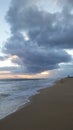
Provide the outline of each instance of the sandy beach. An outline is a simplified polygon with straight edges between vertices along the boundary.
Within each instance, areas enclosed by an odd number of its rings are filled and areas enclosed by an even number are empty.
[[[21,109],[14,113],[2,120],[0,120],[0,130],[73,130],[73,78],[65,78],[65,79],[58,81],[55,85],[51,87],[40,91],[40,94],[36,95],[31,98],[31,103],[29,104],[25,107]]]

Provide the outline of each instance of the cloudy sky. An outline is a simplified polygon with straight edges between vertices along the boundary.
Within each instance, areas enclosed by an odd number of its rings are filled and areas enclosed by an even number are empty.
[[[5,0],[7,1],[3,0],[0,3],[0,78],[38,78],[56,76],[60,76],[73,75],[73,0]]]

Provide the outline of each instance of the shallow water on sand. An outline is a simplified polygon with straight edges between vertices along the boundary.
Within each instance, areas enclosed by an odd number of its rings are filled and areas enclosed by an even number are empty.
[[[38,90],[45,88],[46,88],[52,85],[56,79],[43,79],[39,80],[0,80],[0,119],[4,118],[8,115],[14,112],[24,105],[29,102],[29,97],[30,97],[38,93]]]

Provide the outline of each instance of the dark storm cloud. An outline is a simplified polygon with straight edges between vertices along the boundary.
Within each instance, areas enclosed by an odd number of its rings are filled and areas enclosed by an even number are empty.
[[[6,17],[7,21],[10,25],[11,27],[11,31],[12,35],[7,41],[4,48],[4,52],[7,54],[13,55],[17,55],[18,56],[20,60],[18,62],[17,60],[13,62],[17,62],[18,64],[22,64],[24,68],[26,68],[24,72],[32,73],[36,73],[41,72],[47,70],[55,69],[59,67],[59,63],[68,62],[72,59],[71,58],[64,50],[64,49],[68,49],[73,48],[73,35],[72,37],[73,31],[73,15],[71,14],[71,10],[68,9],[67,5],[69,4],[67,0],[67,3],[60,1],[60,2],[64,4],[62,11],[59,13],[60,12],[54,13],[52,15],[52,13],[40,10],[38,8],[35,4],[37,1],[35,0],[35,2],[32,0],[30,4],[30,2],[29,0],[25,1],[26,0],[17,1],[19,0],[13,0],[12,2],[9,10]],[[26,32],[29,38],[29,39],[27,42],[22,33],[22,32]],[[66,5],[66,8],[64,8],[65,6]]]
[[[23,74],[24,72],[24,68],[23,67],[11,66],[9,67],[0,67],[0,73],[2,74],[4,71],[6,74],[6,71],[11,73],[14,74]]]
[[[7,41],[9,42],[5,45],[5,50],[4,50],[7,54],[16,55],[19,57],[17,59],[13,59],[12,61],[19,64],[20,65],[24,66],[24,68],[26,67],[26,69],[27,70],[23,69],[25,73],[35,73],[42,72],[42,71],[55,69],[59,67],[58,64],[64,62],[68,62],[70,60],[70,56],[63,50],[59,49],[59,51],[53,48],[44,48],[39,46],[35,43],[33,43],[29,41],[26,42],[21,35],[18,34],[18,36],[10,38],[11,39]]]
[[[45,46],[49,47],[47,46],[53,47],[66,49],[73,48],[73,34],[72,36],[73,32],[73,15],[69,14],[69,12],[65,12],[63,9],[63,12],[55,14],[43,14],[43,12],[41,12],[41,16],[43,17],[40,17],[40,16],[36,18],[37,20],[38,20],[37,25],[35,21],[33,21],[35,23],[32,23],[31,22],[32,22],[31,17],[30,19],[27,23],[26,21],[27,25],[31,25],[30,24],[31,23],[31,24],[33,26],[28,26],[29,28],[29,29],[28,33],[31,39],[31,40],[36,41],[39,46]],[[38,14],[36,15],[34,14],[36,13],[33,13],[33,18],[35,18],[35,16],[37,16],[39,15],[39,11],[38,10],[36,14]],[[34,12],[34,10],[32,11]],[[30,16],[32,16],[31,14]],[[31,28],[32,27],[32,30]]]
[[[11,71],[12,72],[16,70],[18,68],[16,67],[0,67],[0,72],[5,71]]]
[[[54,50],[51,50],[50,53],[48,49],[46,50],[49,52],[45,53],[47,52],[40,52],[42,53],[38,52],[35,51],[35,53],[31,52],[28,53],[28,55],[24,60],[24,62],[28,69],[28,72],[32,72],[30,73],[34,72],[32,73],[42,72],[42,71],[55,69],[59,67],[58,64],[59,63],[63,62],[67,62],[71,59],[70,58],[65,52],[61,51],[57,52],[59,51],[55,52]]]
[[[3,55],[5,56],[0,56],[0,61],[3,61],[9,57],[7,56]]]
[[[57,1],[59,5],[70,10],[73,8],[73,0],[59,0]]]
[[[73,15],[69,14],[71,13],[66,10],[64,10],[60,13],[56,13],[54,14],[43,12],[44,11],[39,11],[37,7],[36,6],[32,7],[30,6],[29,8],[25,8],[24,3],[23,5],[23,0],[21,1],[21,5],[16,3],[16,5],[13,4],[8,12],[7,19],[7,20],[11,25],[11,29],[13,33],[14,34],[19,31],[23,30],[27,30],[28,33],[31,39],[31,40],[35,40],[37,43],[37,44],[45,46],[46,43],[46,46],[54,46],[59,47],[59,46],[66,49],[66,48],[70,48],[73,47],[72,40],[73,42],[72,32],[73,34]]]

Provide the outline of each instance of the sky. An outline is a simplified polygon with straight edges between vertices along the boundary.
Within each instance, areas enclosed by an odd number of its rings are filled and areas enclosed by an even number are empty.
[[[5,0],[7,1],[2,0],[1,2],[0,0],[0,78],[47,78],[56,76],[57,77],[61,77],[69,75],[73,76],[73,7],[73,0],[21,0]]]

